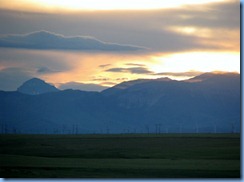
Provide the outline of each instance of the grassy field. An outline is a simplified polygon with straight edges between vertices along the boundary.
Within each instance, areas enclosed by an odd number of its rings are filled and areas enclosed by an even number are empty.
[[[174,134],[148,135],[132,134],[124,135],[119,135],[0,135],[0,176],[6,178],[106,178],[240,178],[240,134]]]

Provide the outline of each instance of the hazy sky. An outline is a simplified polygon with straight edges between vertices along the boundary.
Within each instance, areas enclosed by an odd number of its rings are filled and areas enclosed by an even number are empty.
[[[240,72],[240,1],[234,0],[179,0],[175,1],[149,0],[71,0],[0,0],[0,90],[14,90],[24,81],[35,76],[55,84],[70,82],[95,83],[106,86],[110,86],[123,81],[140,78],[155,78],[167,76],[176,79],[183,79],[208,71],[231,71]]]

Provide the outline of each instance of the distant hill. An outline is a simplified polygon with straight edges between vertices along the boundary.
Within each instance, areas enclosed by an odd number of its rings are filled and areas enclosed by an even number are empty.
[[[116,93],[129,88],[135,85],[151,82],[164,81],[172,81],[172,80],[166,77],[167,78],[151,79],[140,79],[128,81],[123,82],[114,86],[103,91],[103,94],[106,95],[111,95],[116,94]]]
[[[23,83],[17,90],[18,92],[31,95],[36,95],[45,93],[54,92],[60,91],[57,88],[51,85],[40,79],[36,78],[33,78]]]
[[[240,75],[236,73],[228,72],[207,72],[209,73],[205,73],[195,77],[188,80],[184,80],[187,82],[199,82],[203,81],[207,82],[211,81],[209,82],[217,82],[221,81],[221,80],[225,82],[225,81],[230,80],[228,81],[232,80],[234,81],[235,79],[239,79],[240,77]]]
[[[101,91],[106,89],[109,88],[104,86],[93,84],[89,84],[74,82],[68,82],[66,83],[60,84],[60,86],[58,88],[62,90],[69,89],[79,90],[84,91]]]
[[[101,92],[89,92],[74,90],[67,90],[34,95],[23,94],[19,92],[0,92],[0,121],[2,133],[61,133],[135,133],[137,132],[144,133],[225,133],[240,132],[241,110],[240,75],[233,73],[206,73],[184,81],[177,81],[166,78],[151,80],[136,80],[122,83]]]

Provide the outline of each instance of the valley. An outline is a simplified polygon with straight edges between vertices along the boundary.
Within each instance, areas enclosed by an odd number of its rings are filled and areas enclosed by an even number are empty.
[[[138,134],[120,134],[118,135],[1,135],[0,140],[0,175],[5,178],[240,178],[240,134]]]

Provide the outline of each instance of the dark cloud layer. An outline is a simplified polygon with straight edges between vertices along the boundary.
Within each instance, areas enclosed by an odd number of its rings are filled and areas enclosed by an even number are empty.
[[[106,70],[106,72],[123,72],[135,74],[150,74],[154,73],[146,68],[142,67],[132,67],[130,68],[111,68]]]
[[[103,64],[98,66],[101,68],[104,68],[110,66],[112,64]]]
[[[130,45],[126,45],[111,43],[104,42],[94,38],[94,37],[79,36],[73,37],[66,37],[62,35],[46,31],[39,31],[37,32],[33,32],[28,34],[20,35],[9,35],[1,37],[0,38],[0,47],[20,48],[33,49],[42,49],[69,50],[84,50],[107,51],[130,51],[145,50],[145,48],[137,46]]]
[[[224,47],[225,44],[211,44],[205,41],[206,37],[201,37],[200,33],[201,29],[209,29],[213,35],[209,40],[219,43],[239,44],[238,37],[232,42],[233,35],[226,32],[223,35],[223,30],[239,31],[240,27],[240,3],[234,0],[227,2],[212,3],[205,5],[187,6],[179,8],[145,11],[109,11],[87,12],[80,12],[67,14],[57,13],[50,14],[46,13],[35,13],[16,11],[10,11],[4,10],[0,11],[0,23],[1,25],[0,34],[17,33],[22,33],[31,32],[44,29],[53,32],[60,33],[67,36],[74,35],[86,35],[93,36],[100,40],[105,40],[111,42],[116,42],[120,44],[125,44],[138,45],[150,48],[151,51],[162,52],[175,52],[191,50],[199,50],[230,49],[230,47]],[[184,27],[195,27],[199,29],[193,34],[184,34],[168,29],[175,26]]]
[[[0,90],[14,90],[25,81],[33,76],[48,77],[55,73],[70,72],[87,59],[90,63],[106,59],[112,59],[109,61],[104,61],[95,65],[101,71],[119,73],[128,73],[137,74],[142,77],[146,75],[157,76],[191,77],[197,75],[197,72],[174,73],[174,72],[155,73],[149,70],[146,65],[140,64],[140,59],[124,55],[130,51],[129,55],[138,55],[142,56],[146,55],[161,56],[173,53],[175,54],[189,51],[220,51],[225,52],[238,51],[240,47],[240,2],[235,0],[226,2],[210,3],[205,5],[189,6],[168,9],[141,11],[87,11],[72,13],[64,13],[60,12],[50,13],[40,13],[6,10],[0,9]],[[100,81],[108,85],[112,85],[119,80],[111,80],[103,78],[96,78],[90,81]],[[106,51],[105,54],[112,52],[109,56],[100,58],[95,56],[96,51]],[[113,54],[120,54],[118,61],[125,61],[118,64],[114,64],[117,58]],[[193,33],[182,32],[183,29],[193,30]],[[145,51],[144,46],[151,49]],[[89,51],[93,52],[85,56]],[[75,36],[77,35],[88,35],[86,36]],[[117,67],[114,65],[124,65]],[[80,53],[76,50],[82,50]]]
[[[39,67],[41,68],[37,68],[37,73],[42,74],[48,74],[52,73],[56,73],[59,71],[51,70],[50,68],[46,67]]]
[[[124,65],[131,66],[140,66],[138,67],[142,66],[146,66],[144,64],[132,63],[127,63]]]
[[[24,70],[23,68],[11,67],[12,68],[7,68],[0,71],[0,90],[9,91],[16,91],[17,87],[19,86],[25,81],[33,77],[28,72],[28,70]]]
[[[143,74],[159,76],[165,77],[163,76],[176,77],[193,77],[198,75],[203,74],[203,72],[195,71],[179,72],[167,72],[155,73],[152,71],[151,71],[144,67],[133,67],[129,68],[111,68],[104,71],[109,72],[117,72],[137,74]]]
[[[156,73],[152,75],[164,76],[168,76],[181,77],[191,77],[196,76],[202,74],[203,74],[203,72],[195,71],[190,71],[186,72],[168,72]]]
[[[64,60],[65,56],[64,53],[58,52],[43,51],[35,50],[9,49],[1,48],[0,51],[0,90],[13,91],[17,89],[23,82],[31,78],[36,77],[44,76],[48,74],[63,72],[69,71],[74,68]]]
[[[72,53],[69,53],[69,55],[66,53],[55,51],[46,51],[34,50],[18,49],[4,48],[0,48],[0,66],[7,67],[16,67],[21,68],[24,70],[28,69],[31,70],[36,73],[40,73],[63,72],[68,71],[73,69],[75,65],[71,65],[70,63],[66,61],[66,56],[72,55]]]

